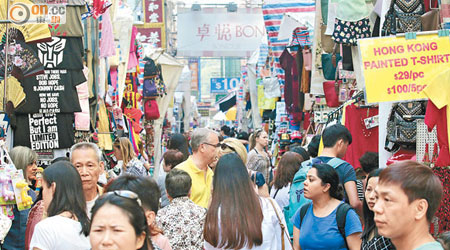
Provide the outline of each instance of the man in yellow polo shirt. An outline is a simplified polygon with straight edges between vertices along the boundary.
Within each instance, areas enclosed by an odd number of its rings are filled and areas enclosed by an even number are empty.
[[[192,179],[192,183],[190,199],[195,203],[200,206],[207,208],[210,200],[212,187],[213,171],[207,166],[212,163],[213,163],[217,154],[220,145],[217,133],[209,129],[203,128],[199,128],[193,131],[190,143],[193,154],[185,161],[176,166],[176,168],[186,171]]]

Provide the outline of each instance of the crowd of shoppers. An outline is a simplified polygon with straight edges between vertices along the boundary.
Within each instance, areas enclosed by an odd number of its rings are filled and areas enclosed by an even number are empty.
[[[369,151],[361,157],[362,177],[359,185],[362,201],[358,197],[357,179],[354,168],[342,159],[352,141],[351,133],[342,125],[333,125],[328,127],[305,148],[297,144],[291,146],[274,167],[268,147],[268,134],[262,129],[255,130],[249,137],[249,151],[246,147],[246,137],[234,138],[231,132],[223,127],[222,135],[205,128],[196,129],[188,140],[181,134],[175,134],[170,138],[168,148],[158,166],[162,170],[156,179],[151,178],[145,165],[136,155],[128,138],[117,138],[113,146],[113,155],[119,163],[115,171],[106,173],[101,151],[95,143],[82,142],[72,146],[69,159],[61,158],[44,170],[40,198],[30,189],[33,200],[40,200],[29,210],[19,211],[15,207],[13,225],[3,244],[2,249],[58,250],[63,249],[143,249],[169,250],[250,249],[302,249],[425,250],[448,249],[450,234],[443,234],[437,241],[429,232],[430,224],[441,200],[443,186],[430,168],[413,161],[403,161],[379,168],[377,154]],[[16,147],[10,153],[16,168],[23,169],[26,180],[31,188],[36,180],[37,154],[25,147]],[[297,196],[308,202],[299,205],[291,218],[286,211],[294,205]],[[99,182],[106,175],[110,180],[103,188]],[[302,190],[293,190],[293,185],[298,186],[298,181],[302,182]]]

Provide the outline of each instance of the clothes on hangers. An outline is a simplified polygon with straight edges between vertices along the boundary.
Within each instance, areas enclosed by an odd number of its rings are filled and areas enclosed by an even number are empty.
[[[368,17],[369,15],[371,10],[367,4],[372,2],[369,0],[331,0],[331,3],[336,3],[337,5],[336,14],[336,18],[343,21],[349,21],[354,22]]]
[[[429,99],[427,106],[425,118],[425,123],[430,131],[436,126],[437,135],[439,147],[439,153],[436,163],[435,161],[435,166],[442,167],[446,166],[450,166],[450,161],[449,144],[447,130],[447,108],[449,107],[444,107],[440,109],[436,107],[433,102]]]
[[[359,158],[365,153],[369,151],[378,152],[378,137],[379,131],[378,127],[367,129],[364,122],[364,119],[378,115],[378,108],[358,108],[353,104],[346,107],[345,112],[345,122],[344,124],[348,129],[352,135],[353,140],[351,145],[349,145],[344,159],[352,165],[355,169],[361,167],[359,162]]]
[[[450,92],[448,89],[448,82],[450,82],[450,73],[447,71],[445,71],[439,75],[432,80],[428,82],[428,86],[423,90],[425,94],[430,100],[438,109],[442,109],[446,108],[446,112],[447,118],[445,120],[447,124],[447,146],[450,141],[450,127],[448,123],[448,119],[450,118]]]
[[[297,63],[294,56],[289,52],[287,48],[286,48],[280,57],[281,66],[285,71],[284,97],[286,105],[286,109],[288,113],[292,114],[296,113],[301,112],[300,105],[299,80],[299,75]]]

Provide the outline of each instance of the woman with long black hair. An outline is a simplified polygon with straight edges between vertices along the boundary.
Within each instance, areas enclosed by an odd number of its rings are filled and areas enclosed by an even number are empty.
[[[41,221],[36,225],[30,244],[30,249],[35,250],[87,250],[91,248],[88,237],[89,231],[89,219],[86,213],[86,203],[83,192],[81,179],[79,173],[71,163],[65,161],[61,161],[51,165],[44,170],[43,175],[42,192],[44,205],[48,218]]]
[[[389,250],[396,249],[390,240],[378,234],[378,230],[374,221],[374,214],[373,209],[375,205],[377,198],[375,191],[375,187],[377,186],[380,173],[384,169],[377,169],[370,172],[366,180],[366,185],[363,205],[364,223],[364,229],[361,237],[362,241],[361,249],[364,250],[376,249],[379,250]]]
[[[273,199],[269,198],[258,197],[251,183],[248,172],[241,158],[235,153],[229,153],[224,155],[219,159],[214,176],[213,185],[213,190],[211,203],[207,213],[204,230],[205,250],[220,249],[281,249],[284,242],[284,249],[288,250],[291,249],[288,238],[282,229],[280,223],[285,227],[284,217],[282,211]]]

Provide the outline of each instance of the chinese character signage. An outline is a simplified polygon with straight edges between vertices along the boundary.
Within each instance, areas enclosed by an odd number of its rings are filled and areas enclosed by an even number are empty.
[[[236,12],[226,12],[226,9],[207,9],[200,11],[181,11],[178,15],[178,56],[223,56],[246,57],[250,56],[260,45],[263,37],[266,36],[261,9],[240,9]]]
[[[410,39],[391,37],[364,39],[358,39],[361,58],[363,74],[365,82],[368,103],[409,100],[427,98],[422,91],[433,78],[441,72],[450,67],[450,41],[448,37],[440,37],[436,34],[432,35],[421,35],[418,32],[417,39]]]
[[[144,27],[137,26],[138,28],[139,38],[141,42],[145,43],[154,44],[156,48],[161,48],[162,46],[162,28],[156,27],[158,28]]]
[[[164,11],[164,0],[143,0],[144,16],[144,23],[140,25],[135,25],[138,29],[138,39],[144,43],[153,45],[157,48],[165,47],[165,34]]]
[[[163,0],[144,0],[145,6],[145,23],[162,23],[164,22],[163,5],[164,4]]]

